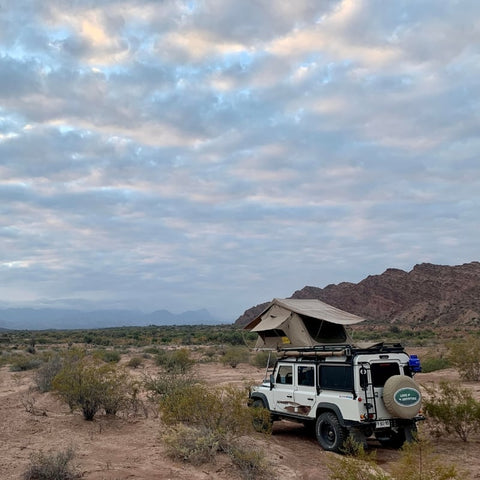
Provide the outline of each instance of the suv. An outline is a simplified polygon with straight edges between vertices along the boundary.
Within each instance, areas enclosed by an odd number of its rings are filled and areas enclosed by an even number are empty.
[[[420,414],[421,393],[413,378],[414,373],[421,371],[420,363],[416,355],[409,356],[400,344],[386,344],[382,343],[364,349],[348,345],[326,345],[302,348],[286,348],[279,350],[280,356],[271,372],[267,371],[266,377],[261,385],[252,387],[250,393],[250,406],[267,408],[270,412],[270,422],[285,419],[302,422],[315,428],[316,439],[326,451],[340,452],[348,435],[366,446],[366,438],[373,436],[383,445],[398,448],[406,441],[411,441],[416,431],[416,422],[425,418]],[[256,423],[256,428],[262,431],[267,425]]]

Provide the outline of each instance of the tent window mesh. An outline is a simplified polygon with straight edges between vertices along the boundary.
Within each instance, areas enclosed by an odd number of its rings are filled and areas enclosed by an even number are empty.
[[[344,327],[345,326],[333,323],[308,317],[301,317],[309,334],[317,343],[343,343],[347,339]]]

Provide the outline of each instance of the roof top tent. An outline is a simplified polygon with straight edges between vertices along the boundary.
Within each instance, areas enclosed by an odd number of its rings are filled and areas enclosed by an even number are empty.
[[[352,345],[352,340],[345,329],[345,325],[352,325],[364,321],[364,319],[334,307],[316,299],[273,299],[269,306],[257,317],[243,328],[258,333],[259,337],[255,348],[274,349],[285,347],[313,347],[319,345]]]

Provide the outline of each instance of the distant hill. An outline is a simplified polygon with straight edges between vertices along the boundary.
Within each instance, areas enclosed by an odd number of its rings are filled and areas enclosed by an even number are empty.
[[[291,298],[304,299],[315,298],[346,311],[363,317],[374,323],[383,323],[404,326],[465,326],[471,328],[480,328],[480,262],[472,262],[457,266],[447,266],[424,263],[417,265],[409,272],[397,269],[388,269],[382,274],[369,276],[357,284],[346,282],[328,285],[324,288],[308,286],[294,292]],[[270,302],[265,302],[247,310],[234,322],[238,326],[243,326],[262,312]]]
[[[86,311],[70,309],[64,309],[42,308],[38,309],[28,308],[9,308],[0,310],[0,329],[34,330],[55,329],[81,329],[102,328],[126,326],[169,325],[192,325],[199,324],[210,325],[224,323],[214,317],[205,309],[174,314],[166,310],[159,310],[151,313],[129,310],[102,310]]]

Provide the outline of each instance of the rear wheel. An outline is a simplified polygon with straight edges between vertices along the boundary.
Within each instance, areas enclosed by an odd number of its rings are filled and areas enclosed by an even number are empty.
[[[376,432],[375,436],[382,446],[397,449],[402,447],[406,442],[410,443],[414,441],[416,437],[416,425],[406,425],[408,426],[401,427],[396,430],[389,430],[381,432]]]
[[[348,435],[346,428],[342,427],[336,415],[331,412],[324,412],[318,417],[315,430],[317,439],[322,448],[327,451],[339,452],[343,445]]]

